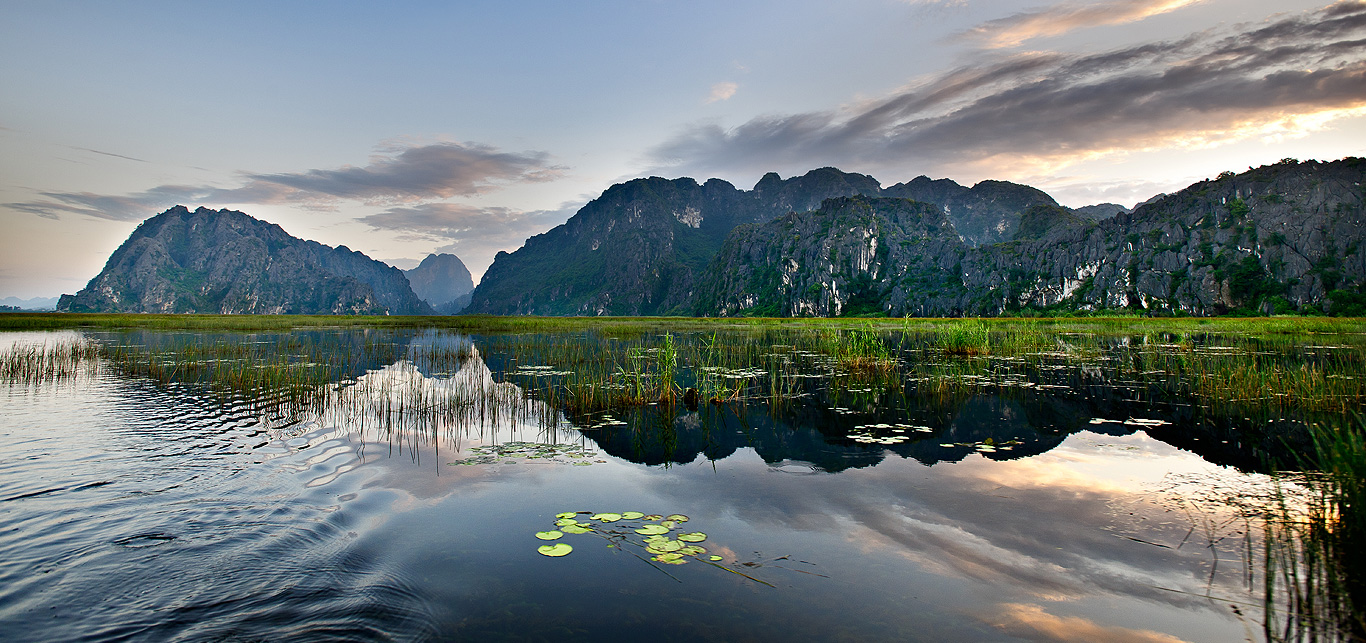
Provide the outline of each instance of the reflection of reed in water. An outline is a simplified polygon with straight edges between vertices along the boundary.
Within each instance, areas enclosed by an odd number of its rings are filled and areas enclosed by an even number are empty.
[[[1366,427],[1359,419],[1355,424],[1341,427],[1314,427],[1315,472],[1285,475],[1285,483],[1279,487],[1274,510],[1266,522],[1266,605],[1265,632],[1268,640],[1303,642],[1334,641],[1366,641],[1366,505]]]

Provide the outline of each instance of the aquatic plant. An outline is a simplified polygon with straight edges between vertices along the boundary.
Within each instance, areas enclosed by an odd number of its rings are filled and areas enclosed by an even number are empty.
[[[648,514],[638,511],[609,512],[567,511],[555,515],[554,529],[533,533],[534,537],[542,541],[558,541],[568,535],[592,535],[607,540],[609,547],[626,552],[662,571],[656,564],[671,565],[682,565],[692,561],[700,562],[771,587],[769,583],[720,563],[725,560],[724,556],[712,554],[701,543],[708,540],[708,534],[698,531],[682,532],[682,525],[690,520],[688,516],[681,514]],[[537,550],[541,555],[554,558],[563,557],[573,552],[574,547],[564,541],[538,546]]]
[[[962,355],[976,355],[988,352],[990,345],[990,332],[986,322],[980,319],[970,319],[951,323],[941,330],[938,342],[939,347],[946,353]]]
[[[1265,632],[1269,641],[1366,641],[1366,426],[1359,417],[1353,424],[1338,426],[1317,425],[1313,431],[1314,456],[1306,463],[1314,470],[1282,477],[1273,511],[1266,521],[1265,546]]]
[[[84,338],[58,339],[53,342],[21,342],[13,345],[0,355],[0,382],[30,386],[69,379],[97,363],[98,346]]]

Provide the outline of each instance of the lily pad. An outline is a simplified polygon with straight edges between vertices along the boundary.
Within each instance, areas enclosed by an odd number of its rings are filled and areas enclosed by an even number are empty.
[[[690,519],[688,516],[680,514],[673,514],[666,517],[666,519],[672,521],[681,523],[682,522],[686,522]]]
[[[621,512],[622,519],[631,520],[639,519],[646,515],[641,512],[631,511]]]
[[[695,543],[705,541],[707,538],[707,534],[700,532],[692,532],[678,535],[677,538],[679,541]]]
[[[606,523],[614,522],[622,519],[622,515],[615,513],[600,513],[592,516],[590,518]]]
[[[538,552],[543,555],[551,557],[562,557],[572,552],[572,546],[565,543],[559,543],[552,545],[546,545],[538,547]]]
[[[564,526],[560,529],[565,533],[570,534],[579,534],[588,533],[593,530],[576,524]]]
[[[577,514],[577,512],[563,512],[555,515],[556,518],[559,519],[574,518]]]
[[[570,517],[568,518],[561,518],[554,523],[558,526],[562,526],[575,525],[578,523],[574,518]]]
[[[669,529],[661,525],[646,525],[635,530],[636,533],[644,535],[658,535],[667,533]]]
[[[662,554],[672,552],[678,552],[678,550],[683,549],[683,543],[676,541],[657,541],[644,548],[651,553]]]
[[[551,530],[549,531],[535,532],[536,538],[543,540],[556,540],[560,538],[564,535],[561,531],[555,530]]]
[[[714,562],[723,560],[723,556],[717,555],[711,555],[710,557],[709,555],[709,560],[713,561]]]
[[[661,515],[653,514],[643,516],[643,519],[653,521],[661,520],[664,517]]]

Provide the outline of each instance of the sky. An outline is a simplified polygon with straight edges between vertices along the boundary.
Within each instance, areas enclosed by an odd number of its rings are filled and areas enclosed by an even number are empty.
[[[1038,186],[1069,207],[1110,201],[1128,206],[1229,170],[1238,171],[1288,158],[1329,160],[1366,155],[1366,3],[1316,0],[953,0],[509,2],[0,2],[0,297],[50,297],[82,289],[139,222],[176,205],[234,209],[277,224],[295,236],[348,247],[403,269],[432,252],[460,255],[477,280],[496,256],[561,223],[612,184],[644,176],[722,178],[746,190],[769,170],[788,178],[825,165],[872,175],[887,186],[925,175],[970,185],[989,178]]]

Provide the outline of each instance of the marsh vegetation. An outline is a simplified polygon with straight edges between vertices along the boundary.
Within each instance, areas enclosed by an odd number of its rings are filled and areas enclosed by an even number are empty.
[[[1268,641],[1354,641],[1362,636],[1365,455],[1359,409],[1366,405],[1366,324],[1345,319],[817,320],[791,321],[441,318],[436,328],[411,319],[365,325],[352,319],[175,318],[132,327],[138,318],[84,318],[80,330],[17,333],[0,357],[0,380],[14,392],[82,382],[137,381],[171,394],[189,390],[259,419],[268,444],[288,444],[318,427],[337,427],[415,455],[436,447],[449,450],[450,471],[551,464],[587,473],[620,460],[670,468],[703,459],[713,465],[742,449],[754,449],[771,466],[832,473],[872,466],[896,456],[931,465],[980,457],[1003,463],[1038,456],[1076,435],[1146,435],[1268,481],[1270,492],[1226,496],[1240,522],[1241,583],[1260,597],[1259,627]],[[601,520],[574,516],[573,528],[595,530],[659,569],[695,559],[765,585],[775,582],[730,552],[722,562],[702,555],[707,547],[658,534],[615,533]],[[1027,418],[1026,427],[983,429],[966,420],[982,404]],[[1243,607],[1213,582],[1185,591]],[[566,548],[542,543],[543,555],[558,558]]]

